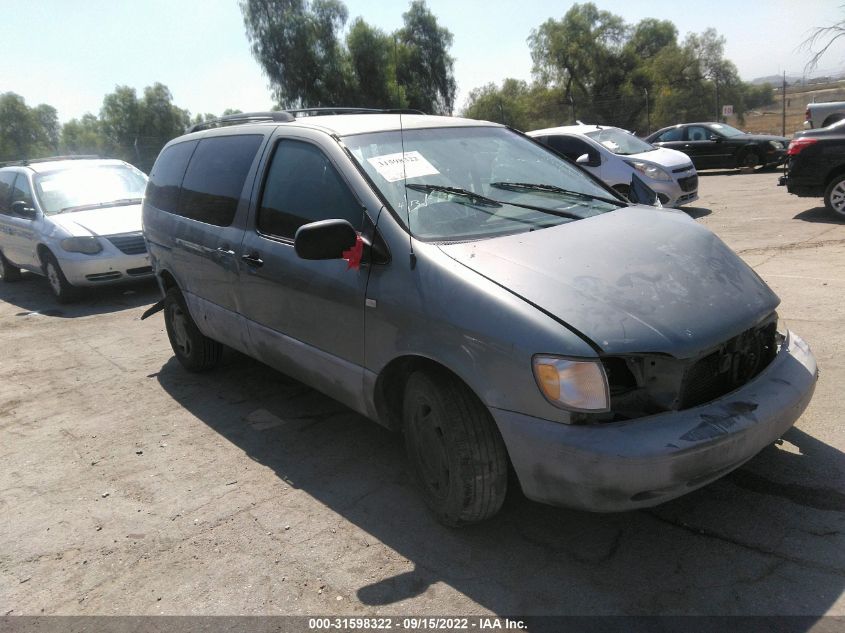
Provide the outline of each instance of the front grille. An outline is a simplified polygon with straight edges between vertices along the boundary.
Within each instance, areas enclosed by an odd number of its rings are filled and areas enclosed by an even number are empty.
[[[132,255],[142,254],[147,252],[146,244],[141,233],[125,234],[108,236],[107,239],[116,247],[125,254]]]
[[[680,409],[693,407],[715,399],[747,383],[764,369],[774,357],[776,352],[776,322],[772,322],[758,328],[753,328],[726,342],[716,351],[695,362],[687,368],[681,387],[680,402]]]
[[[139,267],[135,268],[127,269],[127,274],[131,276],[136,276],[152,274],[152,266],[145,266],[143,267]]]
[[[698,175],[693,175],[688,177],[679,179],[678,181],[679,185],[684,192],[689,192],[697,190],[698,180]]]
[[[112,271],[108,272],[91,274],[86,275],[86,279],[90,281],[108,281],[120,278],[121,277],[121,273],[117,271]]]
[[[663,354],[645,354],[602,358],[607,373],[611,398],[611,413],[592,417],[596,421],[633,419],[667,411],[687,409],[712,401],[746,384],[761,372],[774,358],[777,352],[776,331],[777,317],[774,313],[760,325],[749,329],[695,358],[679,359]]]

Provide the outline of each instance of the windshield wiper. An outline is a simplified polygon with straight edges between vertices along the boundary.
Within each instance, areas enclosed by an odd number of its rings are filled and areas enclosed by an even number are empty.
[[[627,204],[621,201],[576,191],[561,188],[553,185],[532,183],[514,182],[492,182],[490,186],[501,189],[513,191],[535,191],[555,193],[573,196],[589,200],[596,200],[605,202],[619,206],[627,206]]]
[[[407,183],[405,187],[415,190],[428,193],[433,191],[440,192],[467,198],[473,204],[482,206],[501,207],[503,204],[497,201],[464,189],[442,185],[426,184]]]
[[[59,212],[60,213],[110,207],[124,206],[141,203],[143,198],[124,198],[106,202],[79,205],[62,208]]]

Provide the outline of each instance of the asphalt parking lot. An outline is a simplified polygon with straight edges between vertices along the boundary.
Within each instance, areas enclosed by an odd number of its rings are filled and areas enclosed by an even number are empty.
[[[688,213],[723,237],[782,297],[780,315],[812,346],[822,372],[813,402],[793,429],[740,470],[701,490],[648,511],[602,515],[545,507],[512,493],[500,515],[485,524],[457,530],[442,527],[429,516],[406,471],[401,441],[385,430],[297,382],[239,354],[227,352],[221,369],[202,375],[187,374],[172,356],[160,314],[140,322],[142,311],[159,297],[155,285],[103,290],[67,307],[55,305],[45,280],[28,274],[20,283],[0,285],[0,589],[0,614],[456,614],[732,614],[845,615],[845,394],[845,223],[828,215],[820,200],[795,198],[776,186],[777,171],[740,174],[731,171],[702,174],[699,199]]]

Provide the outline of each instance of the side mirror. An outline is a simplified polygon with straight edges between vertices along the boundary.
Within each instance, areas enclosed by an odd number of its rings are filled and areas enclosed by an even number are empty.
[[[11,212],[24,218],[32,220],[37,217],[37,213],[35,209],[28,206],[26,202],[20,200],[11,203],[10,208]]]
[[[663,207],[656,192],[652,189],[635,173],[632,176],[628,197],[629,201],[635,204],[642,204]]]
[[[330,219],[306,224],[300,227],[296,232],[294,240],[294,250],[300,258],[308,260],[326,260],[343,258],[343,253],[355,246],[358,236],[356,231],[348,221],[340,219]]]
[[[723,138],[719,136],[714,134],[712,134],[708,137],[710,141],[719,142],[721,142],[722,139]]]
[[[598,154],[590,155],[586,153],[580,156],[576,159],[576,163],[580,165],[591,167],[596,167],[601,165],[601,158]]]

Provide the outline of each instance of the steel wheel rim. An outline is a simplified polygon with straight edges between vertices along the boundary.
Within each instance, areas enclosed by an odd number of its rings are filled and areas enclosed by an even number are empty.
[[[830,201],[831,206],[838,214],[845,214],[845,179],[836,184],[831,190]]]
[[[178,305],[173,305],[170,310],[171,316],[171,321],[174,343],[178,349],[184,356],[189,357],[192,349],[190,338],[187,331],[187,320],[185,314]]]
[[[413,444],[414,458],[417,464],[420,477],[430,495],[438,500],[444,500],[448,495],[451,476],[443,431],[437,420],[437,415],[428,402],[422,401],[417,404],[413,413],[413,426],[414,440]]]
[[[46,269],[47,277],[51,287],[53,291],[57,296],[61,294],[61,282],[58,273],[58,271],[52,262],[48,262]]]

